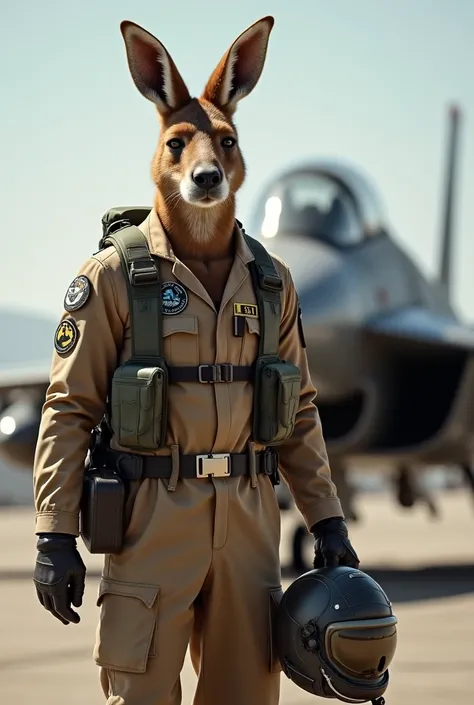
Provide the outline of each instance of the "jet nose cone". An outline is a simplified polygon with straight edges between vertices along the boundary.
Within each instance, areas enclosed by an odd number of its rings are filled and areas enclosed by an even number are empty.
[[[302,312],[302,320],[306,343],[306,351],[312,377],[320,399],[334,399],[343,396],[353,390],[355,385],[355,370],[357,366],[357,322],[359,315],[358,307],[357,284],[349,266],[340,253],[323,243],[308,242],[296,238],[283,242],[279,242],[277,248],[268,247],[269,251],[282,258],[288,266],[297,291]]]
[[[289,266],[291,274],[298,291],[305,289],[316,281],[336,275],[341,270],[342,264],[340,255],[330,247],[318,242],[310,242],[306,239],[294,237],[275,240],[268,239],[263,241],[264,246],[273,254],[280,258]]]
[[[316,314],[321,321],[326,318],[334,316],[335,310],[344,311],[350,305],[349,274],[340,253],[323,243],[310,242],[299,238],[293,238],[278,242],[277,248],[272,248],[269,244],[265,243],[270,252],[281,258],[288,266],[298,294],[305,321],[313,320]]]

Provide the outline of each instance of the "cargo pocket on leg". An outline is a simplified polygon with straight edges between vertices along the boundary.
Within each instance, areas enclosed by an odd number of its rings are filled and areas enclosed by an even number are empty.
[[[108,579],[101,579],[97,604],[100,608],[100,619],[97,629],[93,657],[96,664],[105,668],[132,673],[142,673],[146,671],[148,659],[156,655],[155,634],[158,616],[160,587],[152,585],[122,582]]]
[[[269,637],[268,635],[269,649],[269,669],[271,673],[280,673],[282,670],[278,655],[277,642],[277,620],[278,608],[283,595],[283,591],[281,587],[271,589],[269,593],[268,607]]]

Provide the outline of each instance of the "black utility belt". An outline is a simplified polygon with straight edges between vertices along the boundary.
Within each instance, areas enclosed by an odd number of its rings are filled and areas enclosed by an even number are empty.
[[[173,468],[172,456],[146,456],[107,450],[100,453],[98,457],[94,454],[94,464],[98,470],[102,466],[117,473],[123,480],[154,479],[167,479],[171,477]],[[215,454],[192,454],[179,456],[179,477],[183,479],[214,477],[234,477],[250,475],[251,456],[247,453],[219,453]],[[255,453],[255,474],[277,475],[278,467],[278,454],[274,451],[269,449]]]
[[[145,456],[95,448],[92,454],[91,467],[85,472],[80,514],[80,534],[89,553],[118,554],[122,549],[125,532],[125,506],[127,499],[127,481],[151,478],[167,479],[172,477],[173,465],[171,456]],[[179,455],[178,478],[219,478],[251,475],[252,456],[247,453],[221,453],[215,454]],[[278,463],[278,455],[273,449],[266,450],[255,453],[255,473],[268,475],[273,485],[279,484]]]

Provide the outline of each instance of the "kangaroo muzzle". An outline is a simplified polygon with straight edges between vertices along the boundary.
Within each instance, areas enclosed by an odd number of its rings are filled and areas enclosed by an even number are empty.
[[[207,163],[200,163],[190,168],[180,183],[180,191],[183,198],[187,203],[203,207],[211,207],[220,203],[228,197],[229,191],[229,185],[226,177],[223,171],[219,165]]]

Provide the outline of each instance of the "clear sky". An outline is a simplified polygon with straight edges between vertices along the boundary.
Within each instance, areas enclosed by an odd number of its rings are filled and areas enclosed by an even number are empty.
[[[312,156],[345,158],[362,167],[373,179],[384,198],[397,237],[429,275],[437,271],[440,201],[446,137],[446,106],[456,100],[464,112],[456,236],[454,301],[461,313],[474,322],[474,77],[474,0],[237,0],[184,0],[169,3],[145,0],[0,0],[1,155],[0,164],[1,248],[0,306],[15,306],[55,316],[61,313],[65,290],[81,264],[95,250],[101,234],[100,217],[110,206],[152,204],[153,193],[149,166],[159,133],[153,106],[138,93],[130,78],[119,24],[122,19],[134,20],[156,35],[170,51],[191,92],[199,94],[217,61],[240,31],[262,16],[273,13],[276,20],[262,77],[254,92],[239,104],[236,119],[249,173],[238,203],[238,215],[245,223],[254,198],[273,171]]]

